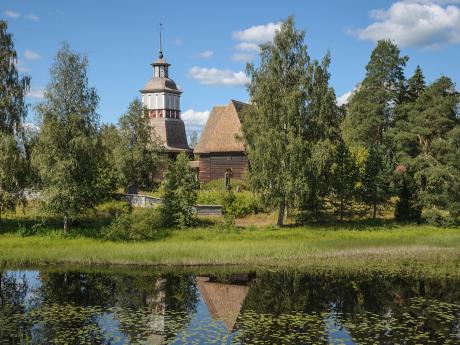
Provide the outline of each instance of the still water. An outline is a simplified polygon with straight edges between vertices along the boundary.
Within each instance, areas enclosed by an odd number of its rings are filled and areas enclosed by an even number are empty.
[[[427,279],[394,275],[344,275],[317,273],[257,271],[207,274],[196,275],[189,272],[119,271],[92,272],[81,269],[77,271],[17,270],[0,270],[0,344],[460,344],[460,281],[455,279]]]

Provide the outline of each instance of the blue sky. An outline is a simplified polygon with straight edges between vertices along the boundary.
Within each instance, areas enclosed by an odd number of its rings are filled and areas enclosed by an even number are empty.
[[[332,56],[331,81],[338,98],[350,91],[364,77],[365,67],[377,39],[390,37],[402,47],[402,53],[410,56],[406,74],[411,75],[417,64],[421,65],[429,82],[445,74],[460,84],[460,0],[403,0],[399,1],[337,0],[309,1],[290,0],[278,1],[155,1],[92,1],[2,0],[0,4],[0,18],[7,20],[19,55],[19,70],[32,76],[32,91],[27,100],[32,104],[38,102],[49,77],[49,68],[61,41],[67,41],[74,50],[87,54],[90,62],[89,75],[90,85],[96,88],[101,99],[99,109],[102,122],[115,123],[152,74],[150,64],[157,56],[158,47],[159,23],[164,25],[164,57],[172,64],[170,75],[183,91],[181,106],[188,130],[200,129],[213,105],[227,104],[230,99],[248,101],[248,96],[244,84],[245,63],[257,54],[255,45],[272,37],[278,23],[289,15],[294,14],[297,28],[307,31],[306,41],[311,56],[319,60],[329,50]],[[32,110],[28,121],[34,121]]]

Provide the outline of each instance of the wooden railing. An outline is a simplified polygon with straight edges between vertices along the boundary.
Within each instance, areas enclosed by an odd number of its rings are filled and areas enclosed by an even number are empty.
[[[156,205],[162,204],[163,200],[160,198],[145,195],[135,194],[123,194],[125,200],[133,207],[153,207]],[[196,205],[192,207],[198,215],[222,215],[222,205]]]

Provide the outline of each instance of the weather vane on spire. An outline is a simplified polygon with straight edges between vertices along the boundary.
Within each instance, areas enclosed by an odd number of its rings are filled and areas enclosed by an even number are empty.
[[[160,35],[160,45],[159,58],[162,59],[163,57],[162,39],[162,24],[160,21],[160,29],[159,27]]]

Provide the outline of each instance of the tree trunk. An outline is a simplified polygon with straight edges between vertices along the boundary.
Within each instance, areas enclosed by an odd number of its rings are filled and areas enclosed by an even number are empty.
[[[66,213],[64,216],[64,225],[63,223],[64,233],[66,234],[68,230],[69,227],[68,222],[68,217]]]
[[[285,197],[283,196],[281,197],[280,198],[279,210],[277,224],[280,227],[282,227],[284,222],[285,208],[286,208],[285,201]]]
[[[343,222],[344,205],[344,199],[345,198],[341,197],[340,210],[340,222]]]
[[[377,216],[377,188],[376,185],[373,191],[373,220],[375,220]]]

